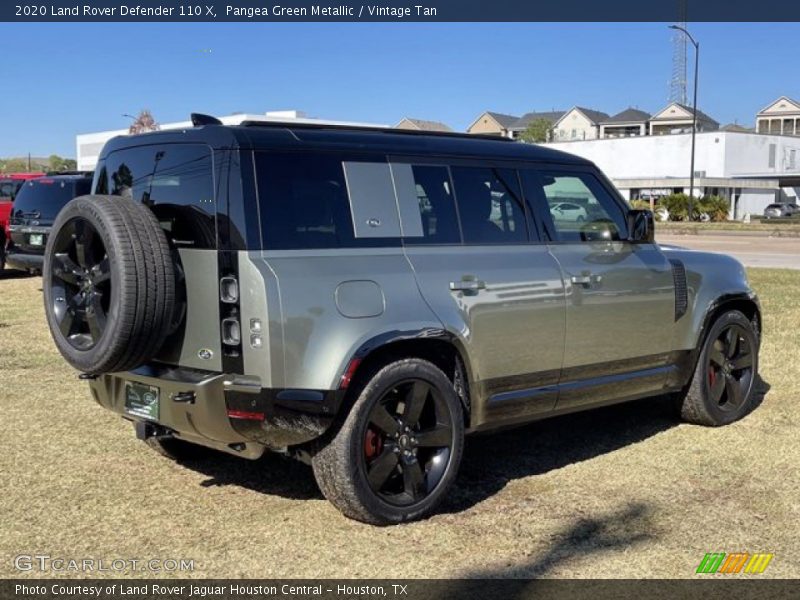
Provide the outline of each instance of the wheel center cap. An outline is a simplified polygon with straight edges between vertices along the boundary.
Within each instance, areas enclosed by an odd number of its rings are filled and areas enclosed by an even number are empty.
[[[409,447],[410,443],[410,439],[408,435],[404,434],[402,435],[401,435],[398,441],[400,448],[405,450]]]

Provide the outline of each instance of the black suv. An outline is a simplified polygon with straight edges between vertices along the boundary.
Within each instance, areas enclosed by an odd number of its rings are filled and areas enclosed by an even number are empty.
[[[9,224],[10,239],[6,253],[6,262],[9,267],[36,272],[41,272],[44,256],[44,250],[52,224],[60,210],[72,199],[90,192],[92,180],[92,172],[70,172],[51,176],[47,176],[27,181],[17,193],[11,214]]]

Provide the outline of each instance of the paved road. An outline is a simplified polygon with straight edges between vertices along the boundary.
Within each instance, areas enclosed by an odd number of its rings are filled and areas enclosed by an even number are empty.
[[[732,236],[703,234],[699,235],[657,235],[657,242],[700,250],[725,253],[733,256],[742,262],[745,266],[800,269],[800,238],[775,238],[752,236]]]

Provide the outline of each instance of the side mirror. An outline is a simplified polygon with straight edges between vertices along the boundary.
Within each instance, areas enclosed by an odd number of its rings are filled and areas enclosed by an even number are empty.
[[[655,239],[654,234],[654,214],[649,210],[630,210],[627,215],[627,222],[629,234],[629,241],[633,243],[654,243]]]

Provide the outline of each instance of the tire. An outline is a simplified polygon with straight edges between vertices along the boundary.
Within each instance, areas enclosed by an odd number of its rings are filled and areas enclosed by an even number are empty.
[[[169,436],[163,437],[154,436],[146,439],[145,443],[156,452],[169,459],[182,462],[202,459],[208,456],[210,452],[208,448]]]
[[[173,262],[166,238],[156,218],[147,207],[119,197],[103,196],[82,196],[71,201],[58,213],[46,246],[43,273],[45,310],[52,337],[59,351],[69,364],[80,371],[93,374],[131,370],[153,359],[163,345],[175,308],[175,275]]]
[[[681,417],[688,422],[708,426],[721,426],[738,420],[753,409],[758,368],[759,338],[756,326],[743,313],[734,310],[722,314],[713,323],[703,343],[689,387],[680,402]],[[729,347],[734,337],[735,347]]]
[[[412,358],[391,363],[377,371],[360,390],[355,403],[335,436],[312,457],[312,465],[316,480],[325,497],[348,517],[370,524],[387,525],[418,519],[431,512],[444,496],[456,476],[463,452],[464,434],[464,419],[462,405],[450,381],[442,371],[428,361]]]

